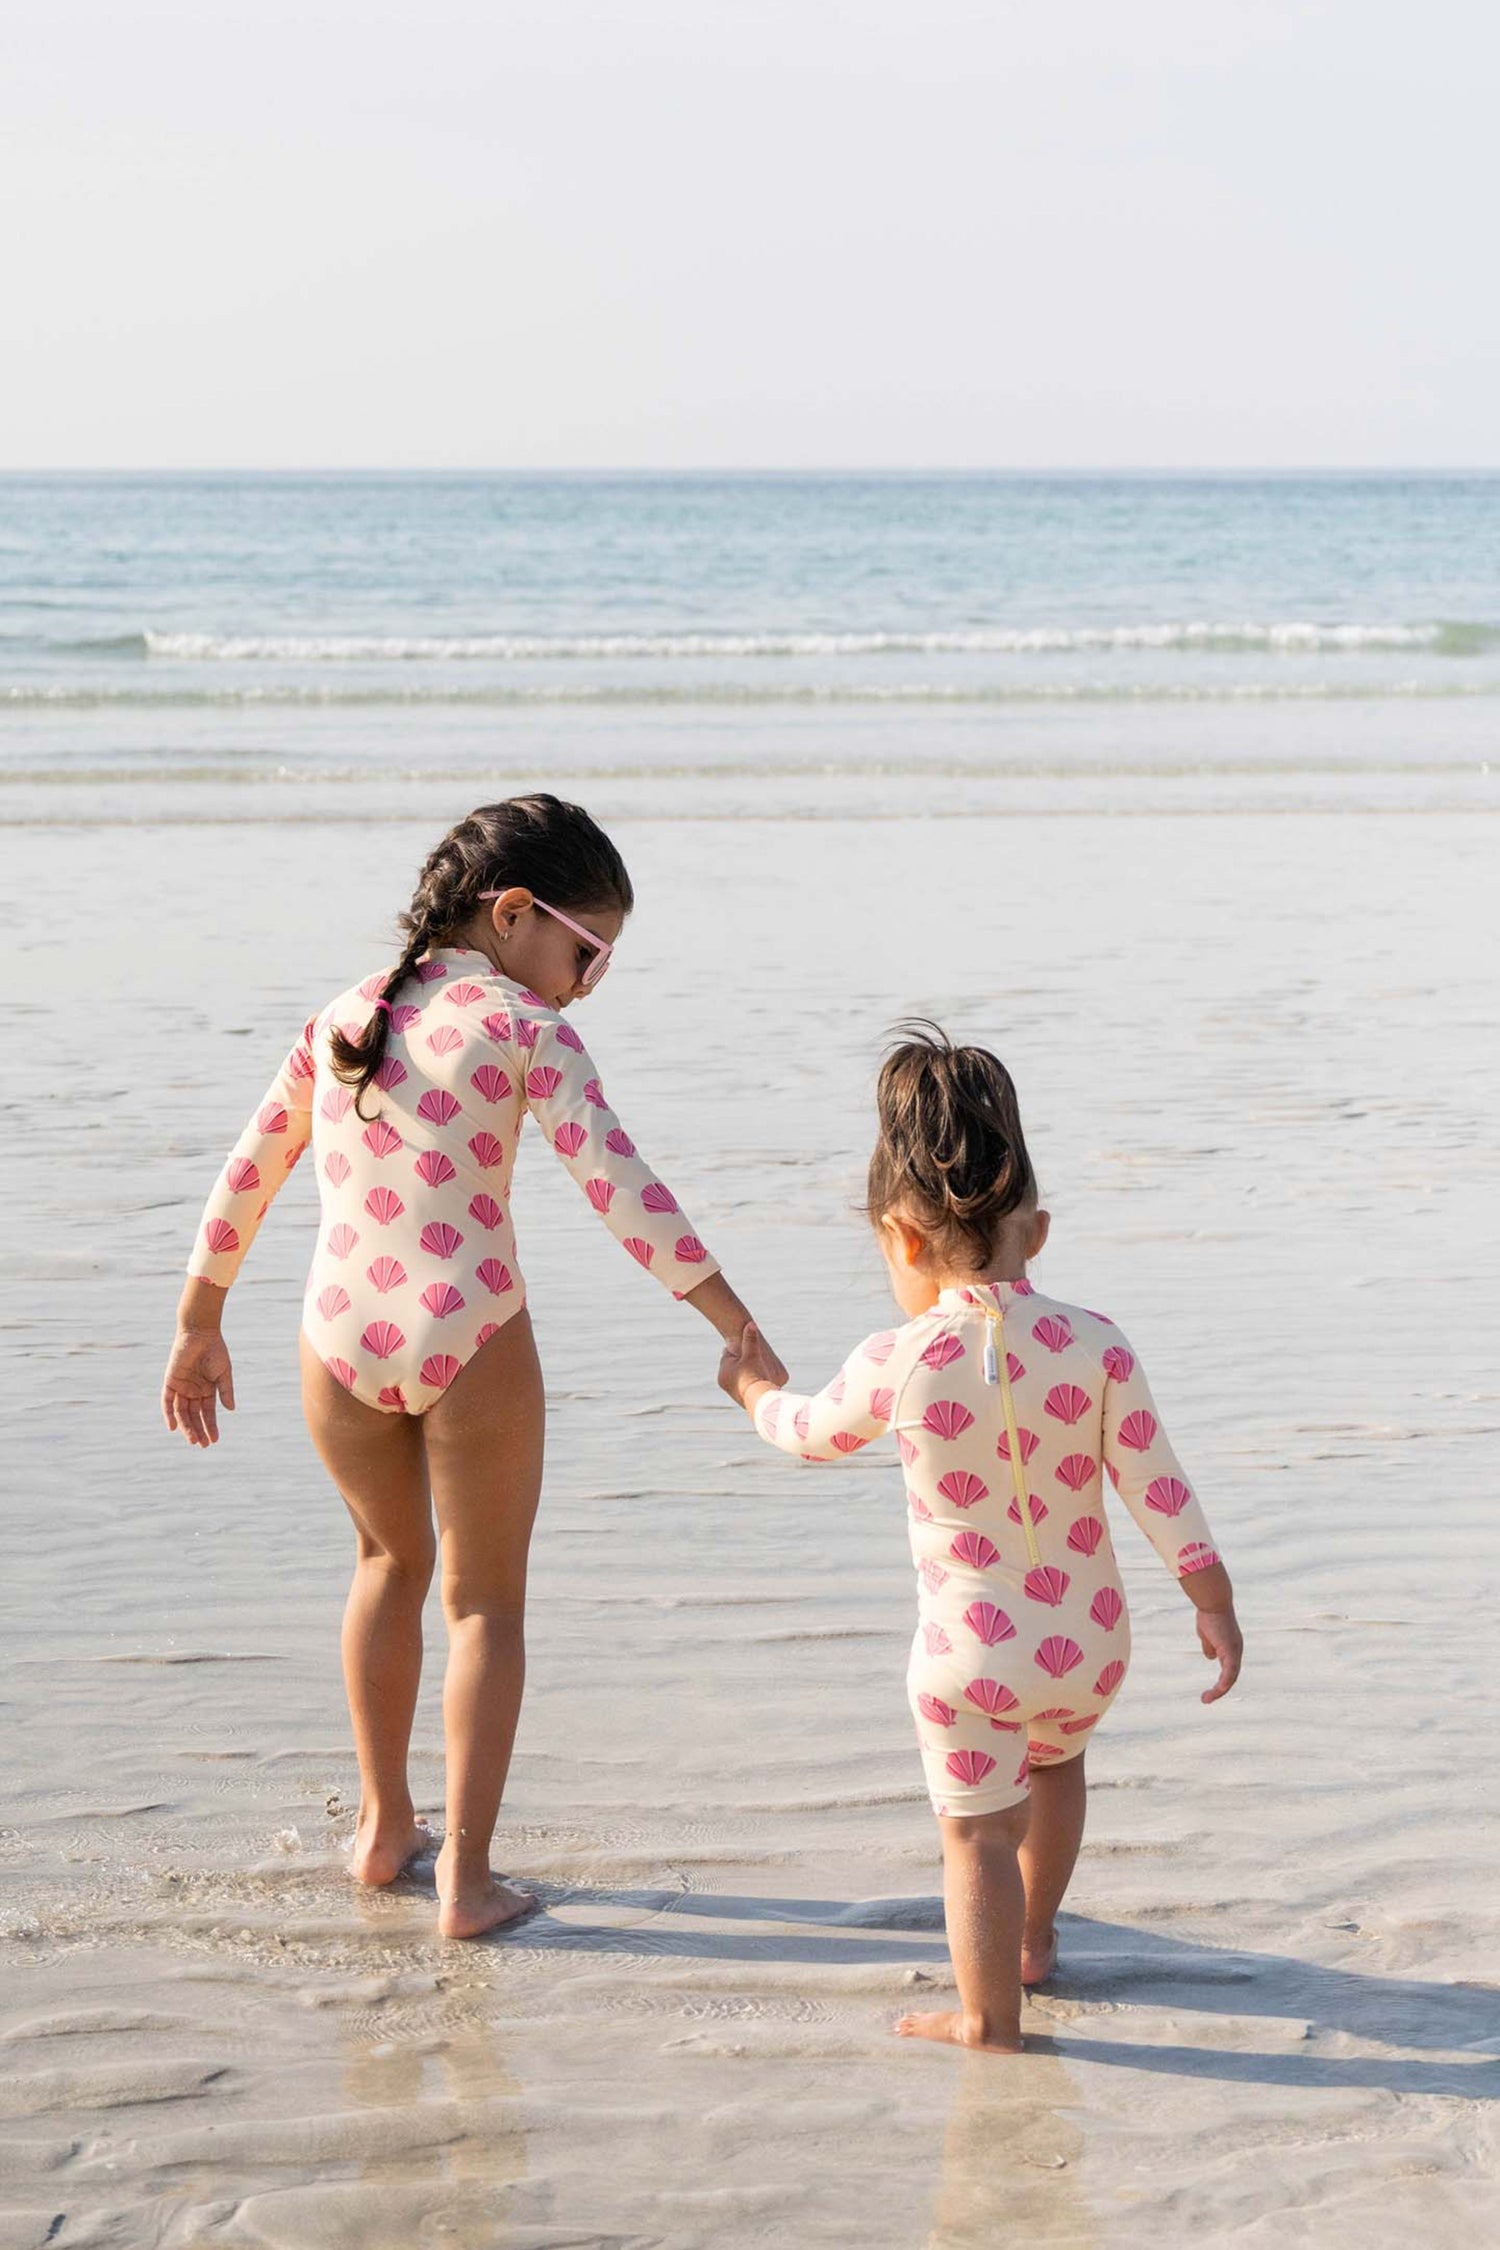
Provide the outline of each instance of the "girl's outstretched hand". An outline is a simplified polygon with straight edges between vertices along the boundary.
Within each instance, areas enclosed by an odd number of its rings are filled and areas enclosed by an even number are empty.
[[[1219,1677],[1212,1687],[1203,1692],[1200,1700],[1207,1705],[1228,1693],[1239,1677],[1243,1653],[1243,1639],[1233,1605],[1223,1609],[1199,1609],[1196,1615],[1198,1636],[1205,1658],[1219,1663]]]
[[[758,1387],[778,1389],[788,1380],[786,1371],[753,1322],[747,1322],[737,1343],[726,1342],[721,1358],[718,1375],[719,1386],[742,1407],[752,1407],[755,1400],[748,1395]]]
[[[163,1416],[169,1430],[180,1430],[192,1446],[207,1447],[218,1442],[217,1410],[220,1403],[228,1412],[235,1409],[230,1354],[219,1331],[178,1329],[164,1377],[161,1400]]]

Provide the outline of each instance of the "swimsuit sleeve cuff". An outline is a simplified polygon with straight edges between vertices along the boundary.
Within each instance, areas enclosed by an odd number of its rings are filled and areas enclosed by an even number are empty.
[[[676,1247],[670,1275],[664,1273],[663,1278],[668,1280],[674,1295],[679,1301],[706,1280],[721,1272],[720,1264],[693,1235],[682,1237]]]

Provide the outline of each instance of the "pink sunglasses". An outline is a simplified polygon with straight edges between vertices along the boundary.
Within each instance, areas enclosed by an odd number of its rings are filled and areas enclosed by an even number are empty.
[[[558,921],[592,949],[592,957],[579,980],[586,991],[598,983],[608,968],[614,945],[602,939],[559,910],[533,895],[533,905]],[[487,890],[478,895],[483,900],[491,900],[505,894],[499,890]]]

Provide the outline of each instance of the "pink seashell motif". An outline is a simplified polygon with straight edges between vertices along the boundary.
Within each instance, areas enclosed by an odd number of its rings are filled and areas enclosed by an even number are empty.
[[[1119,1429],[1119,1443],[1129,1449],[1141,1452],[1148,1450],[1156,1437],[1158,1426],[1155,1417],[1146,1410],[1138,1410],[1124,1417]]]
[[[1192,1542],[1184,1546],[1179,1552],[1176,1565],[1178,1576],[1184,1577],[1206,1569],[1219,1563],[1221,1558],[1211,1546],[1202,1542]]]
[[[1169,1476],[1154,1478],[1146,1489],[1144,1497],[1146,1506],[1156,1512],[1172,1517],[1181,1513],[1192,1501],[1193,1495],[1189,1487],[1179,1479]]]
[[[1104,1525],[1101,1519],[1091,1515],[1085,1515],[1075,1520],[1068,1533],[1067,1544],[1071,1550],[1085,1556],[1091,1556],[1098,1551],[1104,1536]]]
[[[936,1593],[947,1583],[950,1575],[935,1559],[927,1558],[919,1567],[919,1575],[928,1592]],[[916,1496],[908,1494],[909,1503],[913,1502]]]
[[[1033,1325],[1032,1334],[1046,1349],[1055,1354],[1065,1351],[1074,1341],[1073,1331],[1065,1318],[1047,1315],[1041,1318]]]
[[[509,1043],[513,1035],[512,1019],[507,1011],[498,1011],[487,1015],[481,1019],[481,1027],[494,1043]]]
[[[588,1200],[601,1215],[608,1212],[616,1192],[613,1183],[601,1177],[593,1177],[585,1183],[585,1192]]]
[[[957,1717],[956,1709],[937,1696],[926,1692],[918,1694],[917,1702],[920,1713],[932,1723],[945,1728],[950,1728],[956,1723]]]
[[[1122,1346],[1111,1346],[1105,1350],[1102,1359],[1104,1369],[1111,1379],[1122,1383],[1128,1380],[1136,1364],[1133,1354]]]
[[[952,1652],[952,1643],[946,1631],[938,1623],[926,1622],[922,1628],[925,1648],[928,1655],[940,1655]]]
[[[477,1164],[484,1169],[494,1168],[501,1164],[505,1154],[503,1143],[494,1135],[486,1131],[480,1131],[471,1137],[467,1145]]]
[[[1056,1566],[1043,1565],[1029,1571],[1024,1582],[1024,1588],[1028,1598],[1054,1607],[1060,1605],[1066,1595],[1070,1582],[1069,1574]]]
[[[461,1232],[446,1222],[433,1221],[422,1227],[419,1239],[421,1248],[429,1254],[444,1259],[452,1257],[463,1242],[464,1238]]]
[[[333,1185],[340,1186],[348,1180],[351,1170],[349,1160],[340,1150],[332,1150],[326,1159],[323,1167],[325,1175]]]
[[[643,1267],[649,1267],[654,1257],[654,1245],[641,1238],[631,1237],[625,1239],[623,1246]]]
[[[512,1091],[510,1076],[499,1066],[485,1064],[478,1067],[471,1075],[471,1083],[486,1101],[493,1104],[508,1097]]]
[[[628,1135],[619,1127],[610,1130],[606,1137],[606,1147],[613,1153],[626,1158],[633,1158],[637,1153],[635,1145]]]
[[[1018,1698],[1010,1689],[1001,1683],[985,1677],[976,1677],[968,1682],[964,1690],[965,1698],[992,1719],[1018,1708]]]
[[[384,1158],[404,1146],[401,1134],[385,1120],[378,1119],[367,1127],[361,1137],[364,1144],[377,1159]]]
[[[1054,1477],[1074,1492],[1081,1491],[1092,1482],[1097,1472],[1097,1465],[1091,1454],[1076,1453],[1066,1456],[1054,1470]]]
[[[999,1551],[985,1535],[971,1530],[966,1530],[955,1537],[951,1543],[949,1552],[956,1561],[975,1569],[987,1569],[1000,1560]]]
[[[422,983],[427,984],[444,979],[449,973],[446,964],[431,958],[417,962],[415,973]]]
[[[391,1409],[405,1411],[405,1401],[401,1386],[397,1385],[383,1386],[378,1393],[378,1404]]]
[[[354,1096],[348,1088],[341,1085],[329,1089],[323,1096],[319,1106],[323,1117],[333,1122],[341,1122],[353,1105]]]
[[[961,1749],[946,1755],[946,1770],[956,1779],[969,1786],[976,1786],[995,1770],[996,1760],[987,1753],[970,1749]]]
[[[1053,1678],[1061,1678],[1083,1661],[1083,1651],[1075,1641],[1065,1636],[1051,1636],[1043,1641],[1035,1652],[1034,1661]]]
[[[309,1046],[304,1042],[298,1045],[288,1058],[287,1068],[292,1077],[299,1080],[309,1080],[314,1078],[316,1069],[315,1059]],[[364,1029],[362,1025],[352,1026],[353,1033],[357,1035]]]
[[[993,1646],[1015,1636],[1016,1629],[1007,1614],[988,1601],[975,1601],[964,1611],[963,1622],[986,1646]]]
[[[405,1338],[401,1329],[394,1323],[386,1321],[375,1321],[366,1326],[360,1337],[360,1345],[379,1359],[387,1358],[404,1344]]]
[[[476,1277],[490,1294],[499,1295],[510,1291],[513,1286],[513,1279],[509,1269],[501,1260],[487,1257],[476,1266]]]
[[[556,1043],[578,1053],[583,1053],[583,1042],[573,1027],[564,1021],[559,1021],[554,1028]]]
[[[417,1104],[417,1115],[441,1127],[460,1114],[461,1105],[457,1097],[445,1088],[433,1087],[423,1093]]]
[[[804,1404],[795,1411],[793,1417],[793,1430],[799,1440],[806,1441],[810,1426],[810,1405]]]
[[[1046,1505],[1036,1494],[1027,1493],[1028,1504],[1031,1520],[1034,1525],[1045,1521],[1048,1513]],[[1007,1510],[1008,1519],[1018,1525],[1023,1522],[1018,1502],[1013,1498]]]
[[[1022,1464],[1027,1464],[1038,1449],[1040,1440],[1036,1433],[1027,1428],[1018,1426],[1017,1435]],[[1011,1459],[1009,1432],[1002,1430],[997,1443],[997,1454],[1006,1461]]]
[[[826,1387],[823,1395],[833,1404],[843,1403],[847,1386],[844,1372],[842,1369]]]
[[[1070,1736],[1075,1736],[1091,1729],[1097,1724],[1100,1714],[1096,1713],[1069,1719],[1061,1723],[1061,1733]]]
[[[347,1257],[359,1242],[359,1236],[356,1230],[347,1224],[339,1224],[330,1230],[326,1246],[331,1255],[341,1258]]]
[[[1023,1278],[1012,1283],[1013,1293],[1019,1297],[1031,1296],[1035,1294],[1034,1286],[1027,1279]]]
[[[238,1193],[247,1192],[259,1188],[261,1181],[259,1170],[252,1160],[245,1158],[234,1158],[226,1165],[225,1180],[231,1192]]]
[[[521,999],[528,1004],[537,1007],[545,1007],[547,1004],[539,994],[527,987],[518,987]]]
[[[940,1438],[950,1441],[957,1438],[973,1425],[974,1415],[958,1400],[938,1400],[929,1404],[922,1417],[922,1427]]]
[[[526,1018],[517,1018],[515,1026],[516,1043],[524,1050],[529,1051],[534,1049],[538,1033],[538,1026]]]
[[[665,1185],[658,1181],[651,1181],[642,1189],[640,1199],[643,1207],[648,1211],[666,1214],[674,1214],[680,1209],[677,1199]]]
[[[417,1176],[429,1185],[435,1187],[445,1185],[456,1177],[456,1170],[451,1160],[441,1150],[425,1150],[418,1158],[414,1168]]]
[[[427,1036],[425,1043],[434,1055],[440,1057],[454,1052],[463,1046],[463,1035],[454,1024],[440,1025]]]
[[[335,1284],[324,1288],[319,1294],[316,1301],[318,1312],[326,1320],[333,1320],[351,1308],[351,1300],[347,1291],[340,1285]]]
[[[275,1102],[266,1102],[257,1113],[256,1122],[258,1131],[266,1136],[278,1135],[287,1131],[288,1115],[283,1106]]]
[[[988,1487],[979,1477],[968,1471],[950,1471],[939,1480],[937,1488],[939,1494],[957,1508],[966,1509],[973,1506],[988,1496]]]
[[[869,1411],[872,1417],[883,1423],[888,1423],[894,1404],[894,1391],[888,1388],[878,1386],[869,1393]]]
[[[597,1077],[592,1077],[585,1082],[583,1089],[584,1100],[597,1109],[605,1109],[608,1105],[600,1082]]]
[[[921,1363],[937,1371],[942,1370],[964,1356],[964,1346],[956,1336],[949,1334],[936,1337],[920,1354]]]
[[[500,1332],[500,1324],[493,1322],[487,1322],[481,1326],[476,1335],[475,1342],[476,1349]]]
[[[1122,1660],[1112,1659],[1103,1666],[1093,1685],[1093,1693],[1102,1696],[1108,1696],[1114,1693],[1124,1676],[1126,1667]]]
[[[1007,1352],[1007,1370],[1010,1380],[1013,1385],[1023,1381],[1026,1375],[1026,1369],[1024,1363],[1013,1352]]]
[[[466,1007],[485,998],[483,986],[470,982],[460,982],[450,985],[443,997],[454,1006]]]
[[[546,1101],[562,1083],[562,1072],[552,1066],[538,1066],[528,1073],[525,1083],[526,1094],[532,1101]]]
[[[503,1210],[496,1200],[487,1194],[479,1194],[472,1199],[468,1207],[468,1214],[481,1226],[491,1231],[500,1225],[503,1218]]]
[[[408,1076],[406,1066],[397,1057],[386,1055],[374,1071],[374,1081],[385,1091],[403,1084]]]
[[[408,1003],[396,1006],[391,1011],[390,1022],[393,1033],[402,1034],[418,1021],[422,1012],[419,1007]]]
[[[421,1382],[431,1388],[445,1389],[460,1371],[461,1362],[450,1354],[434,1354],[423,1360],[419,1373]]]
[[[904,1431],[897,1431],[896,1436],[896,1443],[899,1457],[904,1464],[909,1467],[917,1460],[919,1450],[914,1440]]]
[[[1052,1388],[1047,1394],[1044,1402],[1045,1410],[1050,1416],[1070,1426],[1076,1424],[1089,1409],[1091,1402],[1087,1393],[1077,1385],[1061,1384]]]
[[[575,1122],[566,1122],[558,1127],[553,1142],[554,1149],[566,1157],[574,1157],[586,1143],[588,1136],[587,1129]]]
[[[382,1254],[373,1259],[367,1269],[367,1276],[376,1290],[384,1294],[403,1285],[408,1278],[406,1270],[398,1258]]]
[[[867,1339],[863,1347],[864,1356],[875,1365],[883,1365],[889,1359],[896,1340],[894,1332],[879,1332]]]
[[[323,1364],[334,1378],[349,1392],[354,1390],[358,1380],[357,1370],[344,1359],[336,1357],[325,1360]]]
[[[695,1235],[687,1234],[678,1238],[674,1246],[674,1256],[679,1263],[696,1264],[706,1262],[708,1254],[705,1246]]]
[[[868,1441],[854,1433],[846,1431],[840,1431],[833,1434],[830,1441],[835,1451],[846,1455],[863,1448]]]
[[[1053,1723],[1071,1719],[1075,1715],[1072,1707],[1051,1707],[1032,1714],[1037,1723]]]
[[[240,1247],[240,1237],[237,1229],[229,1221],[216,1217],[206,1221],[204,1228],[205,1241],[210,1252],[220,1255],[232,1253]]]
[[[289,1147],[286,1151],[283,1158],[285,1172],[290,1172],[301,1160],[308,1143],[300,1143]],[[265,1210],[269,1206],[263,1206],[261,1216],[264,1216]]]
[[[923,1521],[932,1521],[932,1512],[922,1497],[913,1491],[908,1490],[907,1499],[910,1512],[917,1519]],[[943,1573],[944,1580],[948,1574]]]
[[[457,1288],[445,1281],[428,1285],[421,1293],[419,1302],[437,1318],[444,1318],[464,1308],[465,1300]]]
[[[1118,1623],[1124,1611],[1123,1599],[1114,1587],[1103,1587],[1096,1593],[1090,1605],[1089,1615],[1092,1620],[1106,1630],[1112,1630]]]

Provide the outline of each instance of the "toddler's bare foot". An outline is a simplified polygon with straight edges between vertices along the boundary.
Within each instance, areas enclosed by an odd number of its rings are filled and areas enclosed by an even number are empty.
[[[435,1872],[439,1904],[439,1933],[448,1938],[471,1939],[527,1916],[540,1904],[535,1895],[496,1881],[487,1866],[479,1869],[460,1869],[448,1843],[440,1851]]]
[[[1046,1983],[1055,1971],[1058,1955],[1058,1933],[1053,1929],[1037,1937],[1023,1936],[1021,1956],[1021,1979],[1024,1988],[1030,1989]]]
[[[386,1822],[373,1818],[367,1821],[361,1818],[350,1852],[350,1871],[355,1880],[372,1887],[389,1884],[414,1859],[431,1847],[433,1837],[425,1822],[409,1813],[398,1821]]]
[[[894,2027],[897,2035],[906,2038],[921,2038],[996,2054],[1017,2054],[1024,2050],[1018,2028],[1012,2035],[1008,2027],[994,2027],[981,2018],[971,2017],[959,2011],[910,2014],[900,2018]]]

